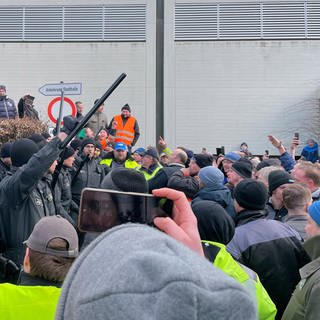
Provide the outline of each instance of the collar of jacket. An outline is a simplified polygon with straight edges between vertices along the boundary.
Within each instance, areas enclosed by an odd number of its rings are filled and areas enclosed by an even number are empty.
[[[47,280],[37,277],[31,276],[30,274],[26,273],[22,270],[19,276],[18,283],[17,282],[18,285],[33,286],[55,286],[60,288],[62,285],[62,283],[60,282],[55,282]]]
[[[304,249],[305,249],[312,260],[316,259],[320,257],[320,245],[319,247],[320,239],[320,235],[316,235],[316,236],[310,238],[305,241],[303,245]]]
[[[236,226],[244,225],[245,224],[258,219],[262,219],[265,218],[265,214],[263,210],[244,210],[236,214],[236,217],[234,218]]]
[[[148,174],[152,174],[156,168],[160,165],[157,163],[152,165],[148,168],[146,168],[141,166],[140,170],[143,171],[144,171]]]
[[[178,167],[185,168],[185,165],[184,165],[180,163],[170,163],[169,162],[168,167]]]

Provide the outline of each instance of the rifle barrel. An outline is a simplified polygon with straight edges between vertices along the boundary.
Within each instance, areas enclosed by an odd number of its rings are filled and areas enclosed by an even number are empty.
[[[91,117],[104,102],[119,85],[124,79],[126,76],[125,72],[124,74],[123,72],[115,81],[111,86],[104,94],[94,105],[91,109],[78,124],[62,143],[60,147],[61,148],[65,148],[77,133],[81,130]]]

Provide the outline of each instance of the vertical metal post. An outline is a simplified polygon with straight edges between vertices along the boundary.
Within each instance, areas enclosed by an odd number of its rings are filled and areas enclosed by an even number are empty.
[[[61,128],[61,123],[63,111],[64,101],[64,91],[63,89],[61,90],[60,103],[59,115],[58,117],[56,127],[56,134],[57,136],[60,132]],[[62,81],[61,83],[63,83]]]
[[[159,136],[164,136],[164,0],[157,0],[156,9],[156,139],[155,146],[158,142]]]

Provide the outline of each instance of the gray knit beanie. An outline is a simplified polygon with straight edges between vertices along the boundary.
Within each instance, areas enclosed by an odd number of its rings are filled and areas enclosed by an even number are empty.
[[[96,319],[122,320],[135,319],[197,320],[222,319],[257,319],[255,304],[246,288],[219,270],[204,258],[195,253],[172,238],[154,228],[145,225],[125,224],[113,228],[99,236],[85,249],[72,266],[63,284],[55,319]]]

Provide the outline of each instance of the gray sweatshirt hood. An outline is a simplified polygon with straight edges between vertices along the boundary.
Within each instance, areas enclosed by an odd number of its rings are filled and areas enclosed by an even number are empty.
[[[244,319],[248,320],[257,318],[254,303],[249,294],[244,287],[215,267],[208,261],[170,237],[154,228],[144,225],[126,224],[111,229],[102,234],[89,245],[76,260],[69,272],[63,286],[55,319],[112,319],[116,320],[143,319],[149,320],[156,319],[179,319],[183,320],[194,319]]]

